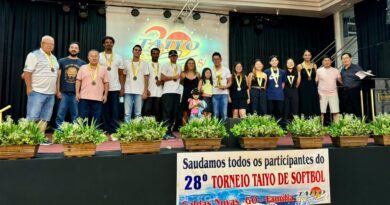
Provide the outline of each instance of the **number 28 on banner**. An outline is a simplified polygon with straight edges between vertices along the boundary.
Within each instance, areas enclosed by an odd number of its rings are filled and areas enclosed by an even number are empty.
[[[207,182],[208,178],[209,177],[205,174],[201,176],[197,175],[193,177],[188,175],[186,176],[185,177],[186,184],[185,189],[186,190],[190,190],[194,189],[196,190],[200,190],[202,186],[202,182]]]

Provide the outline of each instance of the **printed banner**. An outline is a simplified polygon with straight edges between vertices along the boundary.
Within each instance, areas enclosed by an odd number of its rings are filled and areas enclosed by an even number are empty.
[[[131,8],[117,7],[112,7],[108,6],[106,15],[107,21],[107,35],[112,35],[115,39],[114,51],[121,55],[126,59],[132,58],[132,47],[137,44],[141,45],[143,49],[141,60],[151,62],[150,50],[157,47],[161,50],[159,63],[169,63],[168,52],[173,49],[177,50],[179,55],[178,62],[182,67],[188,58],[194,58],[198,69],[200,73],[204,67],[213,67],[212,58],[213,52],[221,52],[224,66],[228,66],[228,23],[223,24],[219,22],[219,15],[201,13],[201,19],[195,20],[191,17],[183,20],[183,23],[174,23],[173,20],[179,11],[172,11],[172,17],[168,18],[164,18],[162,9],[140,9],[140,15],[135,17],[130,14]]]
[[[327,149],[314,149],[310,150],[263,151],[217,152],[179,153],[177,157],[177,205],[271,205],[292,204],[297,205],[330,203],[329,157]]]

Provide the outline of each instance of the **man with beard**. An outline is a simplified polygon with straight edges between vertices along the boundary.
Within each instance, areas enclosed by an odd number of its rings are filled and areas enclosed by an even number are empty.
[[[124,95],[124,84],[125,80],[124,75],[124,68],[125,68],[123,60],[121,56],[113,52],[113,48],[115,43],[115,39],[110,36],[105,36],[102,40],[102,44],[104,48],[104,51],[100,53],[99,62],[100,64],[105,66],[108,72],[110,81],[109,86],[109,90],[108,94],[107,101],[103,106],[103,111],[102,115],[103,123],[103,128],[106,132],[110,134],[115,133],[118,126],[119,116],[119,107],[120,109],[119,101],[119,97]]]
[[[59,60],[59,69],[57,81],[57,90],[56,95],[58,99],[60,99],[58,110],[56,118],[56,126],[58,130],[64,121],[66,115],[69,109],[71,116],[71,122],[74,122],[78,115],[78,107],[75,94],[75,86],[77,74],[79,69],[82,65],[86,64],[86,62],[77,57],[80,51],[79,42],[71,42],[68,49],[69,56],[63,58]]]

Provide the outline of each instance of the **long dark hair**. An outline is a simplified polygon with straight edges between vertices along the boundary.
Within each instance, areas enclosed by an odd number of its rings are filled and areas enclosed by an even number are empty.
[[[197,69],[195,60],[192,58],[190,58],[186,60],[184,67],[184,72],[187,73],[188,73],[188,65],[189,61],[193,61],[194,63],[194,73],[197,74]]]
[[[201,79],[202,79],[202,83],[205,84],[206,83],[206,79],[205,74],[207,70],[209,70],[211,74],[211,76],[209,80],[210,80],[211,85],[213,85],[213,83],[212,72],[210,68],[207,67],[203,69]]]
[[[286,72],[287,70],[288,72],[287,61],[292,60],[294,62],[294,66],[292,70],[293,73],[296,73],[297,71],[296,63],[295,62],[293,58],[287,58],[285,68]]]

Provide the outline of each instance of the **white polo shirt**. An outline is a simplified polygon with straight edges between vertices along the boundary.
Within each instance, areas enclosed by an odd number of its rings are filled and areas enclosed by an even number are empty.
[[[162,85],[158,86],[156,84],[156,75],[160,81],[161,79],[161,72],[162,66],[160,63],[156,63],[150,62],[149,64],[148,62],[149,76],[149,80],[148,89],[150,92],[150,96],[148,97],[161,97],[162,95],[163,87]]]
[[[144,76],[150,75],[149,74],[149,70],[148,65],[146,62],[142,61],[136,62],[132,62],[132,60],[128,60],[126,61],[125,62],[125,68],[124,73],[126,74],[125,89],[125,93],[128,94],[137,94],[142,95],[144,91]],[[134,76],[133,69],[132,70],[133,66],[136,71],[138,68],[138,72],[136,76],[136,80],[134,80],[135,74]]]
[[[213,95],[224,94],[229,94],[229,90],[227,89],[223,90],[216,87],[218,79],[217,78],[217,74],[221,76],[221,84],[222,86],[226,86],[227,84],[227,79],[232,77],[230,70],[226,67],[222,66],[222,68],[217,73],[215,68],[211,69],[212,70],[213,86]]]
[[[118,70],[121,69],[123,70],[125,68],[123,60],[121,56],[113,52],[112,54],[106,54],[106,58],[104,55],[104,52],[101,52],[100,55],[99,60],[99,64],[103,65],[106,67],[110,66],[109,65],[109,62],[108,62],[111,57],[113,54],[112,61],[110,68],[112,69],[106,71],[108,71],[110,81],[109,86],[109,91],[119,91],[121,87],[120,84]]]
[[[32,73],[32,90],[44,94],[56,94],[56,88],[57,74],[59,69],[59,65],[56,57],[52,54],[48,57],[51,59],[52,65],[46,57],[42,49],[39,49],[29,53],[26,59],[25,64],[24,71]],[[55,69],[52,71],[51,66]]]
[[[169,94],[167,93],[176,94],[181,94],[180,89],[180,79],[175,80],[177,81],[169,80],[171,81],[165,81],[164,83],[163,90],[163,94]],[[174,75],[174,70],[175,66],[177,66],[176,71],[176,75],[180,75],[181,71],[181,69],[180,65],[176,64],[166,63],[168,64],[164,64],[162,67],[161,73],[168,77],[173,77]]]

